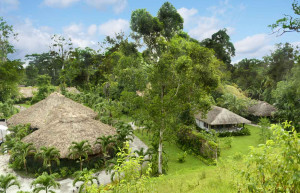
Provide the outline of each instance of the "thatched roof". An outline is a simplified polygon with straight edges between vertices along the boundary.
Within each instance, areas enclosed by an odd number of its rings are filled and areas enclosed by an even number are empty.
[[[272,116],[274,112],[278,111],[277,110],[274,106],[264,101],[258,101],[257,103],[249,107],[248,110],[249,113],[255,116]]]
[[[51,123],[59,118],[74,117],[84,116],[94,119],[98,114],[91,109],[70,99],[67,98],[60,94],[55,92],[45,99],[35,104],[29,108],[14,115],[7,121],[9,126],[10,125],[25,124],[30,123],[32,128],[40,128]]]
[[[68,149],[73,141],[78,142],[84,140],[88,140],[92,147],[94,154],[99,153],[99,147],[94,145],[97,137],[102,136],[112,135],[116,134],[116,129],[112,127],[94,119],[98,115],[93,110],[69,99],[58,93],[52,93],[50,96],[27,109],[11,117],[8,121],[9,125],[23,124],[30,123],[31,127],[38,128],[38,129],[24,138],[23,141],[29,143],[33,143],[36,148],[53,146],[60,150],[61,158],[67,158],[69,153]]]
[[[29,98],[33,97],[33,93],[38,91],[39,90],[35,87],[20,87],[19,85],[19,92],[23,98]]]
[[[67,86],[66,91],[71,93],[74,94],[80,94],[80,92],[77,88],[73,87],[68,87]]]
[[[195,118],[204,122],[211,125],[222,125],[239,124],[244,123],[249,124],[252,122],[248,120],[228,110],[227,109],[216,106],[213,106],[212,108],[207,114],[206,118],[202,117],[202,113],[201,112],[195,115]]]
[[[33,143],[36,148],[38,149],[44,146],[48,147],[53,146],[60,150],[60,158],[67,158],[69,153],[69,148],[73,141],[78,142],[84,140],[88,140],[93,150],[93,154],[96,154],[100,152],[99,145],[94,144],[97,138],[97,137],[105,135],[112,135],[116,134],[115,128],[92,119],[86,119],[86,117],[75,117],[67,119],[59,119],[48,125],[40,129],[25,137],[23,141],[27,143]]]

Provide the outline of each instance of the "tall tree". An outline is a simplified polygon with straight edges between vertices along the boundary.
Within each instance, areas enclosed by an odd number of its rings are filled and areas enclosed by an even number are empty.
[[[143,96],[146,114],[145,118],[152,123],[152,130],[157,138],[155,140],[158,145],[158,172],[160,175],[163,171],[162,165],[163,161],[163,144],[165,132],[171,132],[176,129],[179,120],[178,119],[183,111],[188,106],[192,107],[190,113],[191,116],[195,111],[200,109],[203,111],[207,111],[210,105],[209,92],[217,87],[219,80],[218,72],[219,62],[213,55],[213,52],[206,48],[200,46],[199,44],[191,42],[179,37],[175,37],[169,42],[160,42],[160,44],[164,44],[165,49],[158,62],[153,64],[149,73],[149,77],[151,88]]]
[[[232,75],[232,81],[236,83],[240,88],[248,93],[250,97],[254,98],[255,99],[262,100],[262,96],[264,89],[264,83],[266,80],[265,76],[266,76],[267,67],[265,62],[257,59],[248,59],[246,58],[235,64],[235,69]]]
[[[194,110],[201,106],[204,111],[209,107],[208,95],[209,91],[215,88],[218,84],[217,67],[219,63],[209,50],[200,46],[200,45],[179,37],[175,37],[182,29],[183,20],[177,11],[170,3],[166,2],[162,6],[158,13],[158,17],[154,17],[144,9],[139,9],[132,12],[130,25],[132,30],[140,37],[142,38],[147,47],[144,55],[147,59],[149,66],[148,77],[151,85],[143,97],[145,107],[144,116],[140,116],[151,123],[154,134],[157,138],[154,139],[157,145],[158,157],[158,173],[162,175],[163,169],[163,147],[164,133],[171,130],[179,115],[184,106],[188,105],[195,106]]]
[[[69,148],[70,154],[69,152],[69,157],[73,159],[79,159],[80,165],[80,169],[82,172],[83,166],[83,162],[88,158],[88,154],[93,152],[92,151],[91,146],[87,140],[84,140],[80,142],[72,142],[72,144]]]
[[[18,89],[17,87],[19,82],[22,80],[23,76],[23,68],[22,64],[19,60],[15,60],[11,61],[7,59],[7,55],[13,53],[15,51],[13,46],[10,41],[11,39],[16,38],[17,34],[13,32],[13,27],[7,24],[7,23],[1,16],[0,19],[0,101],[4,102],[4,101],[8,99],[13,98],[18,94]]]
[[[23,67],[21,62],[17,60],[11,61],[7,60],[9,61],[4,62],[0,62],[0,101],[4,102],[8,100],[8,99],[12,99],[16,97],[18,94],[18,83],[22,80],[24,73]]]
[[[13,32],[13,26],[7,24],[7,23],[1,16],[0,19],[0,61],[3,62],[7,61],[7,55],[15,52],[13,45],[9,42],[10,38],[16,38],[17,34]]]
[[[293,47],[291,44],[287,43],[283,44],[278,44],[276,50],[272,52],[269,56],[265,56],[264,58],[264,62],[266,63],[267,68],[265,85],[266,89],[265,89],[263,94],[264,96],[264,100],[269,101],[267,102],[272,102],[271,95],[272,90],[276,88],[277,81],[278,82],[284,80],[288,77],[287,75],[291,70],[296,62],[298,58],[299,52],[298,48]]]
[[[231,57],[235,56],[235,49],[233,44],[230,40],[230,36],[227,34],[227,30],[225,29],[223,29],[213,34],[211,38],[208,38],[202,41],[201,44],[202,45],[205,47],[213,49],[217,58],[224,62],[226,65],[227,70],[231,71],[232,72],[233,71],[233,67],[231,63]]]

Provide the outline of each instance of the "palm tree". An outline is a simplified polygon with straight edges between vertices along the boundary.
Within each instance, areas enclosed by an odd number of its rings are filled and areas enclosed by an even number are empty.
[[[13,174],[10,174],[6,175],[0,175],[0,192],[6,193],[7,189],[13,186],[18,186],[19,189],[20,187],[20,183],[17,181],[16,176],[12,175]]]
[[[47,172],[43,172],[43,174],[37,178],[32,182],[31,187],[34,187],[33,192],[34,193],[38,193],[43,190],[47,193],[49,192],[47,191],[54,193],[54,191],[48,189],[54,188],[56,188],[55,189],[60,187],[60,185],[59,183],[55,181],[55,178],[59,176],[56,174],[50,174],[50,176]]]
[[[36,157],[39,157],[43,159],[43,166],[45,167],[49,167],[49,171],[51,175],[52,173],[52,171],[51,166],[52,166],[51,162],[54,161],[59,165],[60,163],[59,156],[60,158],[60,152],[57,148],[53,147],[46,147],[44,146],[40,148],[40,153],[39,151],[36,155]]]
[[[105,158],[107,155],[107,149],[111,143],[114,143],[115,141],[112,136],[108,135],[110,136],[104,136],[98,137],[95,143],[95,144],[99,144],[101,145],[102,151],[104,155]]]
[[[93,176],[94,170],[87,170],[86,168],[84,169],[82,170],[84,171],[78,171],[74,173],[75,177],[73,182],[73,186],[75,186],[77,182],[84,182],[80,185],[79,192],[80,193],[82,193],[83,192],[85,187],[89,184],[90,184],[90,185],[94,183],[95,180],[99,186],[99,183],[100,185],[98,178],[95,176]]]
[[[36,149],[34,148],[32,143],[25,143],[21,141],[20,141],[16,143],[12,150],[12,158],[15,159],[20,159],[23,164],[24,167],[27,173],[28,173],[27,165],[27,161],[26,157],[29,155],[34,153]]]
[[[80,165],[80,169],[82,172],[83,161],[87,159],[88,157],[88,153],[92,153],[92,149],[91,146],[87,140],[84,140],[80,142],[72,142],[72,144],[69,148],[70,153],[69,154],[68,156],[73,159],[79,158]],[[85,159],[82,158],[84,157]]]

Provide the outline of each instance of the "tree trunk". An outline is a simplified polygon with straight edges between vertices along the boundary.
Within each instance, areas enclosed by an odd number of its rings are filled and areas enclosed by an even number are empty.
[[[81,157],[80,158],[80,169],[82,172],[82,167],[83,163]]]
[[[51,162],[50,160],[49,167],[50,174],[52,174],[51,163]]]
[[[162,148],[163,150],[162,143],[162,139],[163,133],[161,128],[160,130],[159,142],[158,153],[158,173],[161,174],[162,174]]]
[[[158,173],[161,174],[162,174],[162,158],[163,144],[162,146],[163,136],[164,120],[164,86],[162,86],[161,95],[161,103],[162,107],[161,112],[162,119],[161,126],[159,133],[159,139],[158,156]]]
[[[23,162],[24,163],[24,167],[26,171],[27,174],[28,172],[26,164],[26,157]]]

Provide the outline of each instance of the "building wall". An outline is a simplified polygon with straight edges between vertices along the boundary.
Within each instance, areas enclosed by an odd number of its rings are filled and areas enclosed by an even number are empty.
[[[195,119],[196,121],[197,126],[201,128],[202,129],[206,129],[208,128],[204,126],[204,122],[197,119]]]

